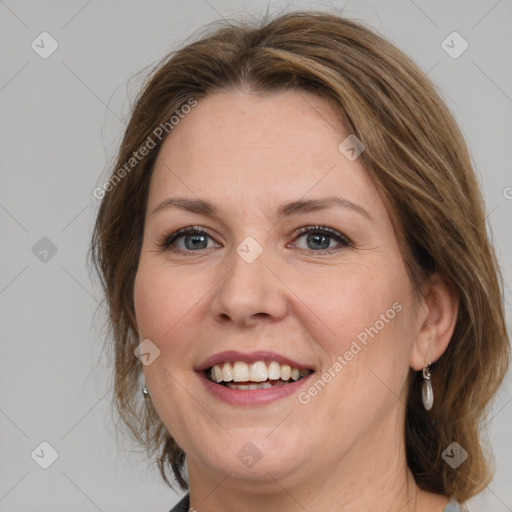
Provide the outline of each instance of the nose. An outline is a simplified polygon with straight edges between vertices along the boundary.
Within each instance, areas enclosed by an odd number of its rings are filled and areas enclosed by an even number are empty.
[[[215,290],[211,303],[211,313],[218,322],[231,322],[240,327],[251,327],[263,322],[273,322],[281,319],[287,314],[287,287],[279,277],[278,265],[270,250],[264,250],[254,261],[250,262],[233,249],[227,263],[228,269]]]

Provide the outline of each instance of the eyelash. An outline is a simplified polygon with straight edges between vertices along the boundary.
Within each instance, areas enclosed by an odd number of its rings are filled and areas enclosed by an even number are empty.
[[[328,236],[334,239],[339,243],[341,247],[334,247],[321,251],[315,251],[306,249],[302,249],[317,254],[328,254],[341,248],[352,246],[352,242],[347,237],[336,231],[324,225],[316,225],[314,226],[306,226],[299,229],[294,235],[294,243],[301,235],[313,233],[320,233]],[[201,234],[213,239],[205,229],[198,226],[187,226],[189,227],[182,228],[170,234],[171,235],[166,234],[158,241],[158,245],[163,251],[170,250],[173,252],[181,254],[188,254],[200,251],[186,250],[187,251],[171,247],[175,241],[184,236],[196,234]]]
[[[178,253],[183,253],[196,252],[194,251],[183,251],[175,248],[171,249],[171,245],[179,238],[183,236],[195,234],[201,234],[211,237],[206,230],[200,227],[194,226],[190,226],[188,227],[182,228],[168,235],[164,235],[158,243],[159,247],[163,250],[171,250]]]
[[[317,251],[309,250],[310,252],[318,254],[328,254],[336,250],[348,247],[352,245],[351,241],[347,237],[336,231],[324,225],[317,225],[313,226],[307,226],[303,227],[296,231],[294,238],[294,243],[301,235],[315,233],[319,233],[327,235],[337,241],[341,245],[338,247],[334,247],[321,251]]]
[[[353,245],[349,238],[335,230],[323,225],[317,225],[315,226],[305,226],[299,229],[295,232],[293,242],[296,242],[301,235],[313,233],[319,233],[327,235],[337,241],[340,245],[337,247],[331,247],[322,251],[315,251],[311,249],[301,249],[316,254],[329,254],[334,251],[349,247]],[[162,251],[169,250],[176,253],[189,255],[194,252],[200,252],[189,250],[185,251],[171,246],[175,241],[184,236],[199,234],[207,236],[213,240],[213,237],[203,228],[199,226],[189,226],[179,229],[170,234],[166,234],[157,242]]]

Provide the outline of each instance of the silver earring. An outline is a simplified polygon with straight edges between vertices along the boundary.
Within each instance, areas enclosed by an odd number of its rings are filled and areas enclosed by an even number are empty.
[[[145,383],[144,384],[142,388],[142,393],[145,399],[148,398],[149,398],[149,391]]]
[[[424,408],[428,411],[432,408],[434,400],[433,390],[431,382],[431,376],[430,369],[431,363],[429,362],[427,366],[423,370],[423,379],[424,379],[422,387],[422,400]]]

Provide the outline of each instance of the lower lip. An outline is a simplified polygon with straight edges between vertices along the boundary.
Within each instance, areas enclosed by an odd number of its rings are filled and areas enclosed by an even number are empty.
[[[299,380],[292,383],[276,386],[267,389],[239,390],[233,389],[211,382],[206,376],[204,372],[197,372],[200,379],[208,392],[215,397],[215,398],[231,405],[247,406],[248,405],[260,405],[270,403],[286,397],[297,392],[314,373],[311,373]]]

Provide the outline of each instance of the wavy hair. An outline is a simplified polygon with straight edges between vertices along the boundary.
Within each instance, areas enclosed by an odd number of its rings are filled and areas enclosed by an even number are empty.
[[[484,205],[466,144],[451,113],[425,74],[397,48],[361,24],[327,12],[298,11],[256,21],[222,21],[206,28],[196,40],[165,57],[150,74],[134,104],[111,177],[129,161],[155,130],[192,98],[198,100],[219,90],[245,90],[261,95],[288,89],[316,94],[334,107],[348,132],[356,135],[367,146],[361,160],[387,206],[398,237],[410,278],[416,290],[428,275],[437,271],[459,295],[459,309],[455,330],[446,351],[431,369],[436,402],[428,413],[421,405],[421,373],[411,370],[405,422],[405,443],[408,465],[420,489],[465,500],[482,490],[492,478],[480,437],[490,402],[508,368],[509,343],[505,322],[502,277],[486,230]],[[91,259],[103,286],[109,316],[108,325],[115,355],[114,393],[117,412],[136,440],[157,456],[160,473],[170,487],[169,471],[182,489],[186,489],[185,456],[160,419],[150,400],[142,401],[139,382],[142,368],[133,353],[139,342],[133,300],[134,281],[140,253],[150,178],[163,138],[105,191],[100,205],[91,242]],[[456,471],[443,461],[442,452],[456,440],[470,455]]]

